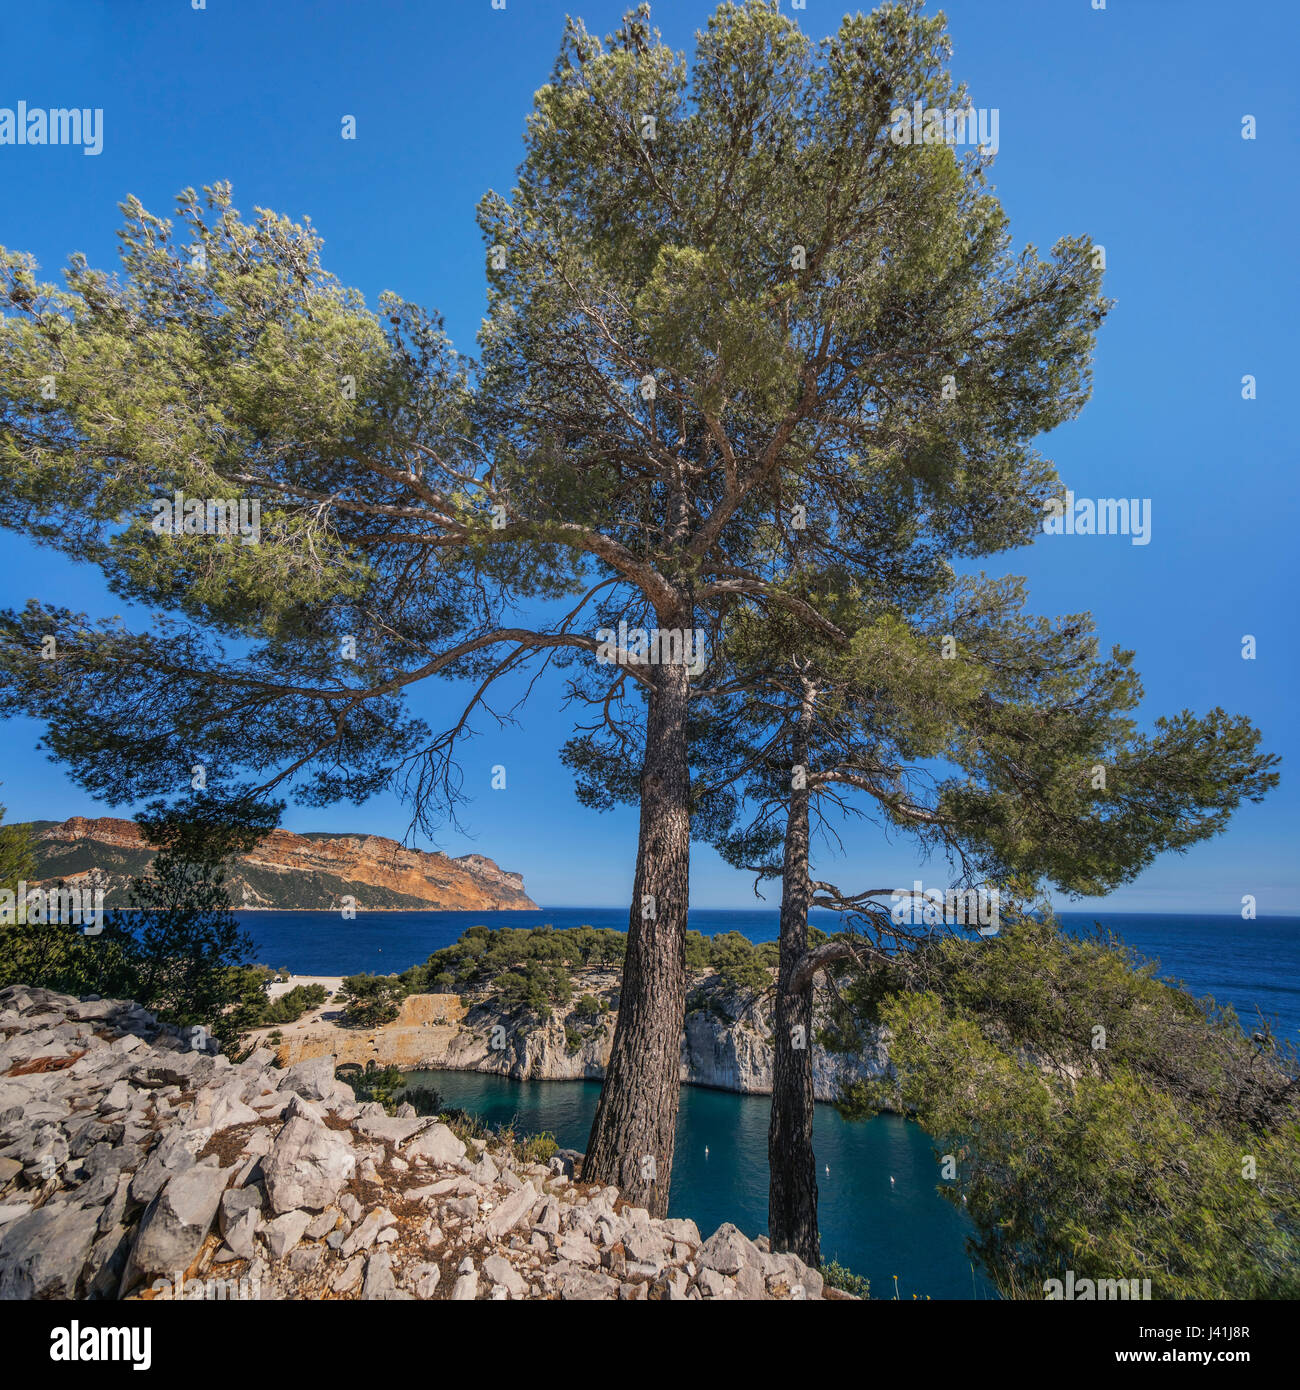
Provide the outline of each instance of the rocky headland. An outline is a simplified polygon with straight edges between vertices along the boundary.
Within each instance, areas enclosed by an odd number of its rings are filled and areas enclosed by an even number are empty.
[[[824,1287],[820,1273],[725,1224],[705,1240],[691,1220],[652,1218],[612,1189],[577,1182],[574,1153],[560,1150],[543,1163],[526,1145],[465,1141],[439,1120],[356,1100],[353,1089],[336,1079],[334,1056],[317,1055],[281,1068],[264,1048],[237,1063],[202,1049],[131,1002],[72,997],[13,985],[0,992],[0,1298],[206,1298],[438,1300],[816,1299],[848,1296]]]
[[[535,908],[520,875],[503,870],[491,859],[475,853],[455,858],[408,848],[389,838],[366,835],[298,834],[275,829],[250,853],[237,857],[226,877],[232,903],[237,909],[340,910],[348,898],[357,910],[506,910]],[[61,880],[71,887],[104,890],[106,907],[128,907],[130,878],[143,875],[154,855],[134,821],[108,817],[74,817],[62,822],[30,822],[37,872],[29,887],[52,887]]]

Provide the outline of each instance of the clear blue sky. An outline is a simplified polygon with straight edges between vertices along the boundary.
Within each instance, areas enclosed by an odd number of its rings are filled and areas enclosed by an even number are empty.
[[[1297,189],[1296,5],[1272,0],[1239,11],[1210,0],[1111,0],[1102,12],[1085,0],[951,0],[955,64],[977,107],[998,108],[1000,147],[994,177],[1018,241],[1049,247],[1060,234],[1088,233],[1108,251],[1107,291],[1119,302],[1100,337],[1093,402],[1043,444],[1078,497],[1150,497],[1154,536],[1145,547],[1121,537],[1045,537],[996,568],[1026,574],[1039,612],[1093,611],[1104,643],[1135,647],[1146,686],[1145,715],[1219,705],[1251,715],[1284,763],[1282,787],[1262,806],[1243,808],[1227,835],[1182,857],[1166,856],[1108,902],[1119,910],[1237,912],[1242,893],[1256,894],[1262,914],[1300,912],[1296,785],[1297,495],[1294,431]],[[625,6],[605,0],[512,0],[499,12],[486,0],[306,0],[119,3],[7,5],[0,56],[0,106],[104,108],[104,152],[91,158],[74,149],[0,146],[0,244],[33,252],[50,275],[77,249],[99,265],[115,259],[116,204],[129,193],[163,214],[179,189],[228,178],[244,213],[259,205],[312,220],[324,234],[327,267],[373,300],[386,288],[443,311],[455,342],[469,351],[484,306],[484,254],[472,213],[484,190],[509,188],[533,91],[547,78],[567,9],[605,34]],[[630,891],[636,827],[633,811],[598,816],[579,807],[556,752],[569,727],[554,683],[539,687],[516,728],[487,731],[466,750],[471,838],[447,834],[437,848],[487,853],[522,874],[541,904],[621,905]],[[1,727],[0,795],[12,820],[104,812],[34,749],[40,728],[20,720]],[[38,597],[100,614],[122,611],[93,571],[50,555],[0,532],[0,605]],[[824,864],[847,882],[910,882],[918,869],[902,842],[885,843],[868,827],[847,837],[848,864]],[[287,828],[405,834],[406,813],[394,799],[286,815]],[[699,907],[752,904],[749,881],[697,848],[691,901]],[[653,18],[673,46],[686,49],[711,7],[691,0],[656,3]],[[809,0],[799,21],[818,37],[837,26],[845,0]],[[439,685],[416,699],[433,724],[452,710],[453,690]],[[494,763],[508,767],[506,791],[488,789]],[[1258,660],[1240,659],[1242,634],[1258,638]],[[1240,399],[1244,373],[1258,378],[1258,400]],[[342,115],[357,117],[358,140],[340,139]],[[1244,114],[1259,122],[1254,143],[1239,138]]]

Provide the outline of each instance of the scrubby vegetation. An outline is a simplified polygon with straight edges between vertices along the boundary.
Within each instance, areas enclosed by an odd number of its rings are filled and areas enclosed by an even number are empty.
[[[554,1134],[548,1132],[526,1135],[517,1133],[513,1122],[497,1125],[488,1124],[477,1115],[446,1104],[441,1092],[429,1085],[411,1086],[407,1084],[407,1073],[394,1066],[381,1067],[372,1059],[365,1064],[345,1063],[336,1067],[335,1077],[351,1086],[359,1103],[379,1102],[390,1115],[408,1103],[419,1116],[437,1117],[471,1148],[472,1153],[487,1147],[508,1147],[519,1161],[547,1163],[560,1146]]]
[[[832,1259],[821,1266],[821,1273],[825,1282],[829,1286],[843,1291],[861,1299],[869,1299],[870,1281],[866,1277],[854,1274],[851,1270]]]
[[[336,1069],[336,1077],[352,1087],[358,1103],[378,1102],[392,1115],[402,1104],[409,1104],[420,1116],[437,1116],[445,1110],[442,1094],[433,1086],[407,1086],[405,1073],[395,1066],[379,1067],[372,1058],[363,1067],[355,1063],[340,1064]]]
[[[556,930],[551,927],[490,929],[478,924],[468,929],[457,942],[432,954],[425,963],[411,968],[400,977],[407,992],[477,992],[500,986],[500,977],[509,974],[536,981],[544,994],[549,980],[578,968],[593,965],[621,966],[626,947],[626,934],[618,930],[584,927]]]
[[[325,1003],[329,996],[327,990],[319,984],[296,985],[274,1000],[267,991],[276,977],[286,978],[290,972],[259,965],[240,968],[239,973],[239,1002],[235,1010],[235,1021],[239,1031],[295,1022],[309,1011]]]
[[[451,992],[495,995],[501,1007],[510,1012],[525,1009],[542,1018],[549,1017],[554,1007],[568,1004],[572,997],[571,973],[588,966],[621,966],[626,947],[626,933],[609,928],[490,928],[480,925],[469,928],[457,942],[432,954],[426,962],[397,976],[403,993]],[[756,945],[736,931],[709,937],[694,931],[687,933],[686,960],[689,971],[715,971],[725,989],[760,995],[770,989],[779,951],[775,943]],[[586,993],[569,1016],[569,1026],[577,1028],[592,1023],[609,1008],[608,1002]]]
[[[859,1117],[886,1101],[912,1111],[936,1141],[936,1152],[955,1157],[955,1176],[939,1188],[976,1223],[971,1248],[1008,1296],[1043,1298],[1043,1283],[1073,1269],[1077,1278],[1151,1277],[1153,1298],[1294,1298],[1300,1296],[1300,1093],[1295,1055],[1262,1029],[1247,1036],[1232,1013],[1157,980],[1153,970],[1109,938],[1078,940],[1057,934],[1052,923],[1024,919],[974,949],[939,939],[909,961],[882,968],[840,992],[846,1008],[887,1024],[897,1081],[858,1086],[844,1098],[843,1112]],[[843,1015],[838,1023],[851,1039],[852,1021]]]
[[[418,993],[457,993],[488,998],[496,1008],[510,1014],[527,1014],[543,1022],[573,1001],[573,973],[588,967],[620,967],[626,948],[626,933],[609,928],[492,928],[480,924],[469,928],[456,943],[431,954],[427,961],[395,976],[356,975],[345,978],[340,996],[345,1005],[344,1025],[376,1028],[397,1018],[403,997]],[[754,944],[737,931],[710,937],[694,931],[687,933],[686,960],[690,972],[715,972],[707,987],[692,992],[687,1009],[708,1009],[729,1022],[733,1021],[725,1001],[736,995],[749,1002],[770,991],[778,958],[777,943]],[[566,1049],[575,1054],[611,1007],[610,1000],[587,992],[580,997],[565,1019]],[[810,934],[813,944],[826,938],[814,928]]]
[[[403,997],[409,992],[398,977],[360,974],[344,978],[339,996],[344,1005],[343,1025],[353,1027],[377,1027],[397,1019]]]
[[[697,932],[687,932],[686,958],[688,970],[715,970],[725,988],[749,995],[765,994],[773,986],[770,972],[776,969],[779,957],[779,947],[777,942],[754,944],[741,934],[734,931],[707,937]],[[810,928],[810,937],[823,938],[824,934]]]
[[[547,1132],[528,1135],[518,1135],[513,1122],[493,1126],[485,1122],[478,1116],[456,1108],[442,1111],[440,1118],[468,1146],[471,1157],[476,1157],[483,1148],[508,1148],[517,1161],[527,1163],[547,1163],[560,1147],[554,1134]]]

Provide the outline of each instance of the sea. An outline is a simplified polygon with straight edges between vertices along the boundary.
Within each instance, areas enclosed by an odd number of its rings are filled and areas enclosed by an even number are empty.
[[[965,1249],[970,1226],[963,1212],[940,1194],[937,1154],[923,1129],[894,1115],[847,1122],[830,1106],[820,1105],[815,1124],[823,1255],[870,1279],[873,1298],[981,1299],[997,1296]],[[1276,1038],[1300,1046],[1300,917],[1272,917],[1246,921],[1234,916],[1103,913],[1058,913],[1064,930],[1078,934],[1108,930],[1158,967],[1157,974],[1235,1008],[1245,1030],[1256,1033],[1266,1021]],[[254,942],[257,961],[298,974],[398,973],[457,940],[470,925],[627,928],[627,909],[562,907],[500,912],[363,912],[346,922],[337,913],[263,911],[238,914]],[[682,1097],[670,1200],[670,1214],[691,1217],[706,1235],[726,1220],[753,1236],[766,1229],[768,1099],[685,1086]],[[563,1146],[584,1149],[600,1088],[598,1082],[522,1081],[475,1073],[415,1073],[410,1080],[436,1086],[446,1103],[525,1132],[550,1131]],[[692,909],[688,925],[707,936],[735,930],[756,943],[778,939],[778,913],[767,910]],[[813,913],[813,923],[831,932],[840,924],[833,913]]]

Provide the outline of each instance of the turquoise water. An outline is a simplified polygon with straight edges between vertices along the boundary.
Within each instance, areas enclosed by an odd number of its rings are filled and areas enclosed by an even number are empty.
[[[824,1255],[870,1278],[875,1297],[893,1297],[893,1275],[898,1275],[900,1297],[967,1298],[991,1294],[978,1275],[974,1283],[964,1247],[964,1215],[938,1196],[938,1169],[928,1138],[914,1125],[890,1116],[849,1124],[828,1107],[818,1106],[815,1134],[821,1189],[820,1213]],[[1098,919],[1146,957],[1160,960],[1160,975],[1182,980],[1193,991],[1234,1005],[1251,1031],[1262,1013],[1280,1039],[1300,1039],[1300,919],[1112,913],[1060,914],[1066,930],[1087,933]],[[331,912],[260,912],[239,914],[256,945],[255,959],[304,974],[390,973],[403,970],[458,939],[469,926],[627,926],[625,909],[549,908],[523,912],[364,912],[350,922]],[[674,1214],[692,1217],[706,1233],[730,1220],[752,1235],[766,1229],[768,1100],[684,1087],[671,1201]],[[480,1114],[491,1123],[515,1121],[521,1131],[551,1130],[565,1147],[585,1148],[600,1086],[593,1082],[514,1082],[494,1076],[440,1072],[432,1080],[450,1104]],[[778,919],[774,910],[691,910],[690,926],[708,935],[735,929],[757,942],[776,940]],[[832,914],[812,914],[818,925],[834,930]]]
[[[968,1226],[963,1214],[937,1194],[938,1170],[930,1142],[918,1126],[891,1115],[847,1123],[830,1107],[818,1106],[815,1121],[823,1256],[870,1278],[874,1297],[893,1298],[895,1273],[900,1297],[965,1298],[995,1296],[978,1272],[974,1277],[962,1245]],[[767,1100],[697,1087],[682,1088],[669,1214],[694,1219],[705,1236],[728,1220],[753,1237],[767,1229]],[[486,1074],[438,1071],[411,1073],[412,1081],[436,1087],[447,1104],[479,1115],[491,1124],[514,1122],[521,1132],[552,1131],[563,1147],[585,1149],[600,1090],[599,1082],[517,1081]]]

